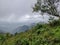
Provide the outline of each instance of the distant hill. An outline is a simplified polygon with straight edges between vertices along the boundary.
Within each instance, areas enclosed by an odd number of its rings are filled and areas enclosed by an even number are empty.
[[[32,23],[28,25],[19,26],[12,31],[12,33],[16,33],[17,32],[18,33],[23,32],[32,28],[35,24],[36,23]]]
[[[16,32],[18,33],[23,32],[29,29],[30,27],[26,25],[21,26],[17,27],[14,31],[13,29],[13,33],[17,33]]]
[[[25,24],[25,23],[8,23],[8,22],[0,22],[0,30],[1,30],[6,33],[6,32],[12,33],[12,30],[13,32],[22,32],[20,31],[22,29],[23,26],[25,27],[26,26],[26,27],[29,27],[29,28],[35,25],[35,23],[29,23],[29,24],[27,23]],[[16,30],[19,30],[19,31],[16,31]],[[24,26],[24,25],[26,25]],[[20,30],[19,29],[20,29]],[[24,30],[24,29],[23,29]]]

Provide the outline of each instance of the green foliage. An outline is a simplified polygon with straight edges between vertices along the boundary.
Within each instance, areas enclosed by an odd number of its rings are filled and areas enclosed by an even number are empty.
[[[37,12],[41,11],[43,13],[47,13],[54,16],[60,17],[59,15],[59,11],[57,9],[57,5],[56,7],[55,3],[58,3],[60,0],[42,0],[44,1],[40,0],[37,0],[37,2],[33,8],[33,11]]]
[[[11,38],[13,35],[14,34],[6,33],[5,36],[6,39]]]
[[[15,45],[29,45],[29,44],[28,40],[24,39],[22,40],[17,40]]]
[[[52,27],[56,26],[59,26],[60,24],[60,18],[59,20],[55,20],[49,21],[50,26],[54,26]]]
[[[53,25],[53,27],[52,26],[50,26],[50,24],[38,24],[31,29],[25,32],[22,32],[22,33],[17,33],[17,34],[12,36],[8,33],[7,34],[0,34],[0,45],[60,45],[60,23],[59,23],[60,21],[57,20],[55,20],[59,22],[56,22],[54,21],[52,24],[54,23],[55,24],[55,23],[58,23],[56,25]],[[6,38],[6,37],[8,37]],[[58,24],[59,24],[59,25]]]

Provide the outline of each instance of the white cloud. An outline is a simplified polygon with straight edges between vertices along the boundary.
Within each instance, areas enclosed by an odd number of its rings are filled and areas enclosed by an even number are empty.
[[[13,12],[11,15],[6,18],[1,18],[0,21],[5,21],[5,22],[39,22],[39,21],[43,21],[46,20],[48,17],[45,15],[43,20],[43,16],[39,15],[32,14],[31,16],[30,14],[25,14],[26,15],[20,16],[19,17],[14,14]],[[46,18],[47,17],[47,18]],[[46,18],[46,19],[45,18]]]
[[[32,14],[32,7],[36,2],[36,0],[2,0],[4,1],[0,0],[0,21],[7,22],[15,22],[13,23],[18,22],[35,22],[44,21],[42,16],[39,14]],[[3,4],[3,5],[2,6],[2,4]],[[3,13],[3,14],[2,15],[2,13]]]
[[[25,22],[29,20],[30,19],[30,15],[27,14],[23,16],[18,18],[17,21],[18,22]]]

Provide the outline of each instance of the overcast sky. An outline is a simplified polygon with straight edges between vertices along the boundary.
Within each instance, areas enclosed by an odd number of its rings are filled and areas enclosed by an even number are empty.
[[[16,23],[20,23],[18,25],[22,23],[25,25],[26,24],[28,24],[42,21],[48,22],[47,21],[49,17],[50,16],[45,16],[48,14],[45,14],[43,18],[40,14],[36,13],[32,13],[33,8],[32,10],[33,5],[36,3],[36,0],[0,0],[0,30],[2,26],[3,27],[6,27],[1,29],[5,29],[4,30],[9,32],[16,28]],[[6,23],[4,22],[9,22],[9,25],[8,23],[4,24]],[[58,11],[60,8],[59,6]],[[2,23],[1,24],[1,22],[2,22]],[[10,24],[11,23],[13,24]]]
[[[36,0],[0,0],[0,21],[7,22],[24,22],[29,21],[31,17],[34,18],[32,17],[34,17],[32,13],[32,8],[33,6],[36,2]],[[31,15],[32,15],[32,16],[31,16]]]
[[[12,22],[13,21],[13,22],[16,21],[17,22],[17,19],[19,22],[20,20],[24,20],[26,17],[29,17],[29,15],[32,15],[32,8],[34,3],[36,2],[36,0],[0,0],[0,21],[7,21],[7,22]],[[26,15],[26,16],[25,15]],[[24,17],[25,16],[25,17]],[[24,19],[23,18],[24,18]]]
[[[36,22],[40,21],[43,21],[42,16],[38,16],[41,14],[33,14],[32,12],[32,8],[33,6],[36,2],[36,0],[0,0],[0,21],[7,22],[24,22],[33,21],[34,19],[34,22],[38,21]],[[47,18],[45,18],[47,21],[48,16]],[[45,17],[46,17],[46,16],[45,15]]]

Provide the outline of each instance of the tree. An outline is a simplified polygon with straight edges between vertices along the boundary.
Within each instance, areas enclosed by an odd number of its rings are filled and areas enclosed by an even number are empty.
[[[0,41],[1,44],[0,45],[4,45],[2,44],[4,43],[6,39],[4,35],[2,34],[0,34],[0,39],[1,43]]]
[[[7,39],[13,36],[12,34],[8,33],[6,33],[6,39]]]
[[[59,4],[58,3],[60,0],[37,0],[37,2],[33,8],[34,13],[35,12],[37,12],[41,11],[41,13],[49,13],[47,14],[55,16],[60,17],[59,11],[57,9],[58,5],[55,4]]]

